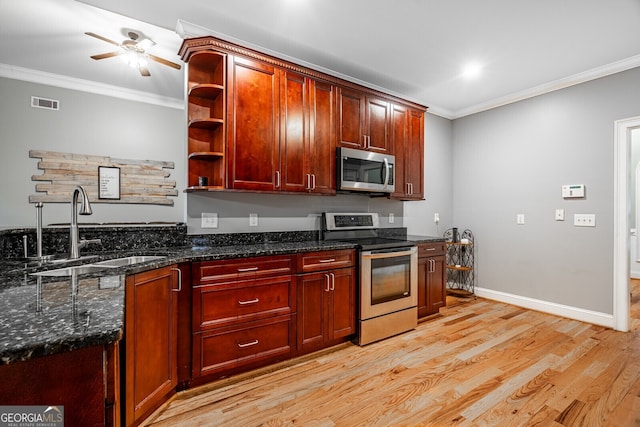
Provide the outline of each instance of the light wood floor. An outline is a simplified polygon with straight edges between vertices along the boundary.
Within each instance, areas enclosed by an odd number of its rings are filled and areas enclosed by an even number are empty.
[[[167,406],[146,421],[151,426],[446,426],[452,425],[493,426],[640,426],[640,281],[632,281],[632,332],[626,333],[483,299],[471,300],[458,304],[455,299],[437,318],[420,324],[417,330],[364,347],[347,344],[336,350],[278,365],[277,369],[239,376],[178,394]]]

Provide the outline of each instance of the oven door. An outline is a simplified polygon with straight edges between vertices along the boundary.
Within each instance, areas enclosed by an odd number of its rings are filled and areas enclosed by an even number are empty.
[[[417,265],[417,247],[362,251],[360,258],[361,263],[360,294],[360,319],[362,320],[384,315],[405,309],[417,306],[417,288],[418,284]]]

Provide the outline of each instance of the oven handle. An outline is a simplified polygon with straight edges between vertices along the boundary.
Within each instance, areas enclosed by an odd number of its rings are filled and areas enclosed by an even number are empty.
[[[373,253],[373,251],[366,251],[361,253],[362,257],[368,259],[380,259],[397,257],[411,255],[416,253],[416,247],[410,248],[412,249],[399,251],[393,250],[385,252],[381,252]]]

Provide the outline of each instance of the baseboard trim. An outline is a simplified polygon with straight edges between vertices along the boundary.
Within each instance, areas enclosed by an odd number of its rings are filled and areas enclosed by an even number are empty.
[[[502,302],[563,317],[607,327],[614,328],[614,322],[613,315],[560,304],[507,293],[484,288],[475,287],[475,294],[479,297]]]

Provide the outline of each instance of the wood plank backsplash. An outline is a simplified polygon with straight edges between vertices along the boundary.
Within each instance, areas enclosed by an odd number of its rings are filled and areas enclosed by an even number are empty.
[[[45,171],[40,175],[33,175],[31,179],[36,182],[35,188],[36,194],[29,196],[29,203],[43,202],[48,203],[69,203],[73,191],[79,184],[84,187],[92,203],[158,204],[171,206],[175,203],[167,196],[177,196],[176,181],[169,179],[171,172],[167,169],[175,169],[175,162],[147,160],[116,159],[111,157],[35,150],[29,150],[29,157],[42,159],[38,162],[38,169]],[[116,167],[120,168],[120,199],[99,199],[99,179],[98,170],[99,166]]]

